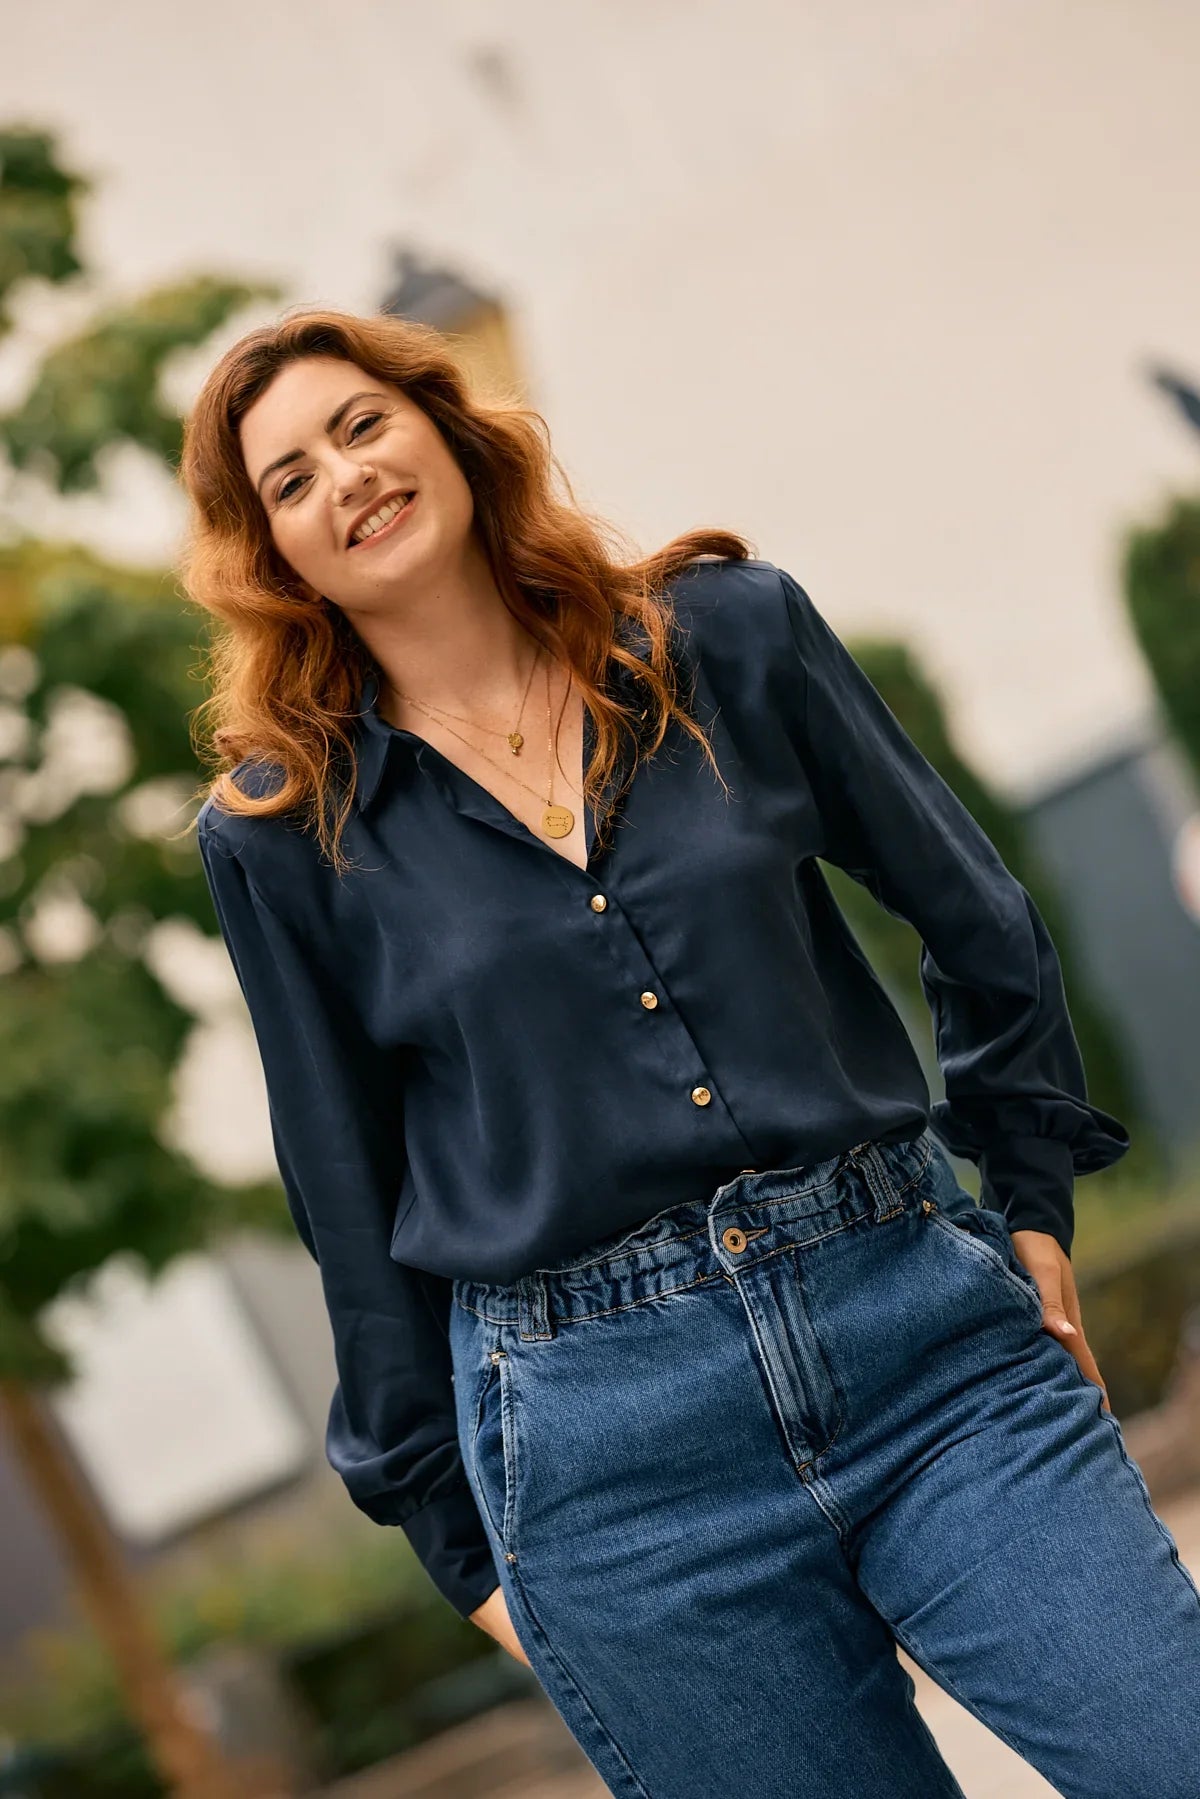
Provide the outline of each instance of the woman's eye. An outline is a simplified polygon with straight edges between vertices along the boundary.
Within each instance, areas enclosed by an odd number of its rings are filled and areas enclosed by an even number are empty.
[[[281,486],[276,495],[277,502],[282,503],[293,497],[297,490],[291,483],[296,482],[302,482],[302,476],[293,476]],[[370,424],[378,421],[383,415],[378,413],[368,413],[356,419],[349,433],[350,441],[355,441],[359,425]]]

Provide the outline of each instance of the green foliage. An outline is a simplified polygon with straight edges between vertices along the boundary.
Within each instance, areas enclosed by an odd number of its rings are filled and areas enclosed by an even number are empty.
[[[13,327],[7,301],[14,288],[33,278],[60,285],[83,272],[74,247],[77,228],[77,204],[92,189],[89,180],[63,169],[55,160],[53,139],[47,132],[12,127],[0,131],[0,338]]]
[[[1153,676],[1167,720],[1200,779],[1200,498],[1175,498],[1158,524],[1129,532],[1122,561],[1124,590],[1130,619]]]
[[[326,1762],[332,1772],[343,1775],[377,1764],[504,1697],[525,1696],[538,1690],[532,1676],[475,1627],[463,1623],[442,1603],[333,1632],[325,1641],[299,1647],[282,1658],[287,1677],[318,1728]]]
[[[40,1309],[119,1251],[133,1251],[151,1272],[234,1224],[249,1223],[294,1232],[276,1179],[234,1192],[211,1184],[159,1139],[174,1069],[192,1020],[159,984],[143,956],[149,930],[161,919],[190,920],[211,936],[212,910],[195,843],[185,830],[199,784],[187,723],[198,701],[196,624],[172,578],[115,567],[82,548],[26,539],[0,547],[0,644],[30,652],[32,678],[0,697],[5,712],[23,714],[24,740],[0,766],[0,924],[7,961],[0,1012],[0,1373],[36,1382],[67,1378],[70,1367],[38,1328]],[[22,403],[0,419],[0,441],[12,462],[68,492],[99,486],[101,453],[113,443],[133,442],[171,465],[180,453],[181,420],[158,400],[159,377],[173,352],[202,344],[236,308],[277,288],[200,276],[107,310],[86,330],[49,352]],[[45,134],[0,133],[0,304],[22,279],[64,280],[81,271],[73,249],[75,200],[88,184],[60,169]],[[53,745],[65,705],[80,700],[109,719],[115,745],[107,772],[56,767]],[[91,934],[74,959],[37,953],[35,925],[46,901],[71,904]],[[137,823],[151,781],[174,807],[173,832]]]
[[[0,1770],[0,1794],[6,1799],[168,1799],[167,1790],[151,1764],[146,1743],[130,1726],[119,1723],[68,1749],[21,1746]]]
[[[15,468],[34,471],[66,494],[100,487],[99,455],[112,443],[132,441],[173,468],[178,464],[182,438],[182,421],[159,400],[159,377],[173,353],[202,344],[230,314],[253,299],[278,296],[278,288],[199,276],[109,308],[82,333],[58,346],[45,357],[37,379],[22,404],[0,420],[0,440]]]
[[[452,1639],[445,1651],[448,1665],[488,1639],[439,1603],[429,1601],[426,1581],[402,1532],[370,1528],[347,1530],[340,1541],[317,1552],[302,1535],[279,1531],[270,1547],[207,1549],[202,1566],[161,1568],[141,1580],[148,1614],[173,1659],[184,1664],[210,1645],[232,1642],[292,1654],[297,1661],[330,1654],[330,1645],[376,1621],[403,1620],[410,1640],[412,1684],[427,1674],[430,1632]],[[105,1729],[123,1717],[122,1701],[109,1655],[88,1626],[31,1631],[21,1643],[23,1670],[0,1685],[0,1731],[24,1742],[66,1743]]]
[[[993,842],[1006,865],[1029,892],[1042,915],[1059,953],[1072,1019],[1080,1043],[1092,1101],[1122,1119],[1135,1137],[1137,1159],[1150,1171],[1158,1156],[1146,1132],[1136,1130],[1136,1105],[1115,1032],[1096,1001],[1072,951],[1070,925],[1056,891],[1035,858],[1022,820],[971,769],[952,744],[940,698],[904,645],[888,641],[858,640],[852,646],[854,655],[906,731]],[[860,885],[837,869],[827,870],[831,887],[871,961],[896,1002],[931,1075],[936,1068],[930,1015],[919,985],[920,938],[912,927],[881,909]]]
[[[19,933],[44,892],[67,889],[85,903],[97,921],[94,947],[76,960],[42,964],[29,956],[3,979],[5,1001],[0,1022],[0,1371],[33,1380],[67,1372],[36,1326],[39,1308],[119,1251],[133,1249],[151,1271],[237,1222],[292,1229],[276,1180],[237,1192],[215,1187],[159,1140],[159,1124],[170,1103],[170,1079],[192,1019],[162,988],[141,955],[147,931],[159,918],[188,919],[211,935],[211,904],[193,839],[135,834],[120,803],[145,780],[175,778],[183,807],[174,828],[187,823],[186,797],[195,785],[185,713],[197,702],[190,673],[197,651],[194,628],[169,580],[104,566],[94,558],[32,556],[24,570],[19,549],[0,560],[0,590],[37,660],[37,680],[22,702],[31,727],[27,773],[39,763],[57,695],[78,688],[116,708],[130,744],[129,776],[113,790],[79,794],[59,812],[27,823],[19,852],[0,864],[0,925]]]

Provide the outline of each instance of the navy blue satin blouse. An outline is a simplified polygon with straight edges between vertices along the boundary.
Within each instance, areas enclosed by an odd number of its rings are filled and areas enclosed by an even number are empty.
[[[466,1618],[499,1583],[457,1446],[446,1322],[454,1277],[510,1282],[754,1168],[811,1164],[874,1138],[912,1137],[929,1124],[948,1150],[978,1162],[984,1203],[1072,1248],[1074,1175],[1110,1165],[1129,1147],[1124,1126],[1090,1104],[1054,949],[1034,904],[960,802],[922,756],[796,580],[766,560],[693,562],[670,586],[681,694],[708,734],[728,796],[695,742],[674,723],[656,754],[639,764],[602,845],[589,807],[589,867],[572,863],[426,740],[381,718],[371,677],[356,728],[355,804],[343,845],[357,867],[340,881],[295,819],[243,820],[204,803],[198,837],[215,908],[258,1038],[281,1177],[299,1235],[319,1265],[338,1373],[325,1449],[357,1506],[380,1523],[402,1525],[439,1592]],[[934,1105],[910,1038],[834,901],[817,858],[846,870],[916,929],[947,1097]],[[247,758],[236,777],[249,792],[269,791],[271,765]],[[618,668],[610,676],[615,697],[641,695],[636,677]],[[585,709],[585,761],[595,738]]]

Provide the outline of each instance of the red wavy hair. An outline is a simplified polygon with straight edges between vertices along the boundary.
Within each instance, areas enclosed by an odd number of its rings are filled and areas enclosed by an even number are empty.
[[[742,560],[755,553],[746,538],[718,528],[685,532],[648,558],[631,557],[612,523],[581,510],[551,448],[543,415],[513,398],[488,399],[475,392],[448,336],[410,319],[303,308],[251,331],[226,350],[209,374],[185,422],[179,477],[189,503],[189,520],[178,572],[185,594],[212,622],[200,672],[211,691],[191,716],[191,741],[207,777],[201,792],[230,813],[269,817],[299,810],[340,875],[347,866],[340,839],[353,802],[352,719],[363,681],[378,664],[343,612],[328,599],[313,604],[276,548],[243,461],[238,433],[243,416],[285,366],[305,356],[336,356],[403,390],[440,430],[472,490],[476,528],[504,603],[535,639],[569,665],[594,722],[596,743],[584,782],[601,830],[636,769],[644,726],[647,754],[658,748],[672,718],[699,741],[720,778],[706,735],[680,702],[669,652],[671,609],[663,589],[689,562],[706,555]],[[603,691],[610,661],[624,664],[641,684],[646,708],[638,714]],[[282,777],[270,793],[254,798],[231,777],[247,756],[277,765]],[[619,758],[622,731],[633,737],[634,754],[625,780],[607,809],[602,797]],[[645,661],[619,640],[623,616],[645,631]],[[565,498],[554,492],[553,474],[562,478]]]

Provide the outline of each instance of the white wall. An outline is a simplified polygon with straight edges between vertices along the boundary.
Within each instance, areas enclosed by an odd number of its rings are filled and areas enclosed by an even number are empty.
[[[532,389],[581,497],[650,545],[702,521],[731,525],[796,574],[841,630],[894,629],[912,637],[950,693],[961,742],[993,777],[1015,790],[1048,778],[1137,725],[1151,695],[1119,603],[1116,547],[1124,523],[1153,513],[1168,490],[1200,486],[1200,441],[1176,420],[1141,372],[1155,354],[1200,378],[1200,238],[1192,196],[1200,152],[1200,13],[1176,0],[925,0],[833,6],[633,0],[332,6],[318,0],[184,9],[130,0],[113,9],[67,0],[6,20],[0,118],[62,126],[69,158],[98,177],[84,238],[109,287],[125,292],[201,269],[276,275],[295,300],[368,308],[377,303],[392,241],[405,240],[506,296],[515,313]],[[179,511],[165,481],[118,457],[118,513],[83,505],[95,534],[138,555],[169,553]],[[83,300],[55,306],[25,303],[21,321],[49,337],[56,316],[87,316]],[[13,391],[16,349],[0,354],[0,386]]]

